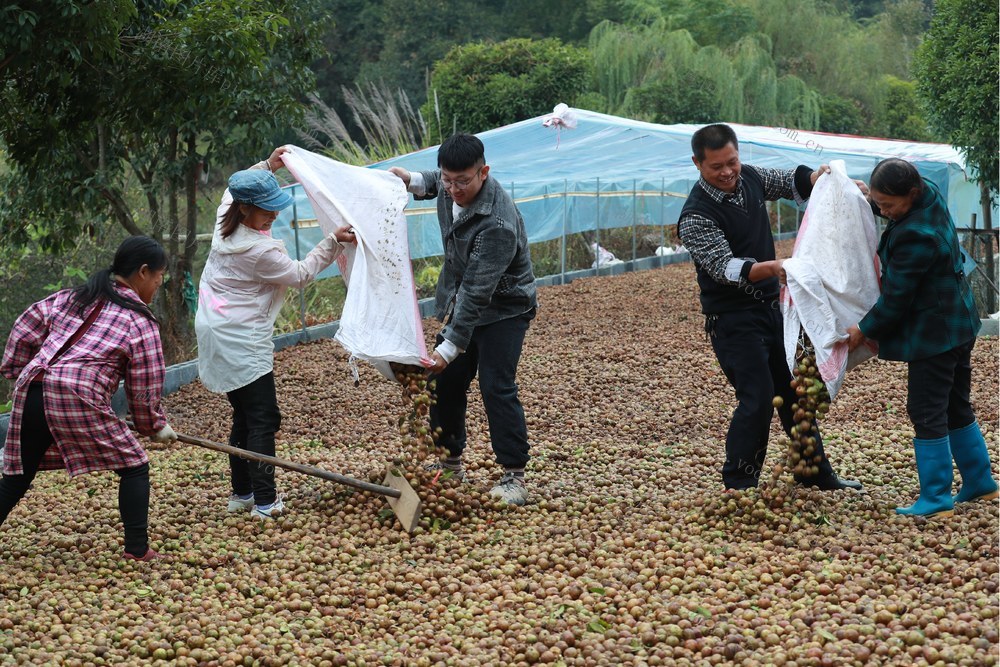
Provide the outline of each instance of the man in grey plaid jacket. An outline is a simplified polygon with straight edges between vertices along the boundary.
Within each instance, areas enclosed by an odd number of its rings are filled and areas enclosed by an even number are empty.
[[[444,261],[436,289],[436,316],[446,324],[437,339],[429,370],[436,381],[437,403],[431,409],[431,426],[442,430],[438,441],[449,453],[437,466],[465,478],[461,458],[466,442],[467,391],[477,372],[494,454],[505,472],[490,494],[506,503],[522,505],[528,500],[524,478],[529,448],[524,412],[518,397],[516,372],[526,333],[537,306],[536,288],[523,219],[510,196],[489,173],[482,142],[471,134],[454,134],[438,148],[438,170],[411,173],[395,166],[389,170],[403,180],[416,199],[436,199],[444,249]]]

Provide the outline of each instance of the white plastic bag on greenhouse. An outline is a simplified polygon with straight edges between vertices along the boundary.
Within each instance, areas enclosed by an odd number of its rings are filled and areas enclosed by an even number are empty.
[[[348,289],[338,329],[334,337],[352,356],[352,370],[355,357],[371,362],[386,378],[395,379],[388,362],[419,366],[428,356],[415,290],[409,253],[407,228],[404,211],[409,199],[403,181],[389,172],[348,165],[291,145],[290,150],[281,156],[285,165],[302,186],[312,205],[320,227],[328,235],[344,224],[353,227],[357,240],[357,246],[347,246],[337,262]]]
[[[844,160],[835,160],[830,162],[831,172],[820,176],[812,192],[796,241],[792,255],[783,265],[788,281],[781,294],[781,304],[784,317],[784,342],[789,369],[794,369],[800,325],[815,348],[817,368],[833,400],[847,371],[876,354],[877,346],[871,341],[848,354],[846,329],[860,321],[878,299],[880,274],[877,247],[877,229],[870,205],[856,184],[847,176]]]

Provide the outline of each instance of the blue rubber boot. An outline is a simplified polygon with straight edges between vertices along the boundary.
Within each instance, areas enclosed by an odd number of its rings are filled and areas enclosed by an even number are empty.
[[[969,426],[949,432],[951,451],[962,478],[962,485],[960,491],[953,499],[954,503],[968,502],[979,499],[991,500],[1000,496],[1000,488],[992,476],[990,459],[987,447],[978,422],[974,421]]]
[[[949,437],[946,436],[931,440],[914,438],[913,443],[920,487],[919,499],[912,506],[896,508],[898,514],[931,517],[947,517],[954,514],[954,505],[951,494],[953,474]]]

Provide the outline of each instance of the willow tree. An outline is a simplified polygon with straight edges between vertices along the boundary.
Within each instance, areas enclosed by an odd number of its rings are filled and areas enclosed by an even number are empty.
[[[753,124],[774,125],[804,129],[815,129],[819,126],[820,95],[799,78],[788,74],[779,77],[776,65],[770,54],[770,40],[766,35],[756,34],[744,38],[737,43],[732,59],[734,68],[742,89],[743,111],[740,121]]]
[[[820,94],[811,88],[804,81],[794,76],[786,75],[778,78],[776,90],[776,106],[775,115],[770,124],[788,128],[819,129],[822,105],[822,98]]]
[[[723,50],[715,46],[700,47],[686,30],[670,30],[668,21],[657,21],[648,25],[626,26],[604,22],[591,32],[590,47],[594,62],[595,82],[598,92],[608,100],[608,112],[636,116],[662,122],[705,122],[711,116],[711,120],[777,125],[813,129],[818,126],[820,97],[800,79],[790,75],[779,76],[770,53],[770,43],[766,35],[756,34],[744,37],[729,49]]]
[[[694,67],[696,71],[704,73],[713,81],[719,118],[738,119],[742,113],[743,85],[737,74],[732,62],[725,52],[713,46],[709,46],[697,50]]]
[[[627,89],[623,102],[615,112],[660,123],[705,123],[722,119],[739,120],[741,112],[742,86],[728,57],[717,47],[700,48],[687,31],[677,30],[659,34],[656,39],[657,48],[648,52],[655,55],[650,62],[641,81]]]
[[[620,112],[630,89],[642,84],[651,70],[662,65],[669,55],[665,37],[668,32],[665,21],[660,19],[650,25],[626,26],[608,21],[604,21],[595,26],[590,33],[588,46],[594,65],[594,83],[597,91],[608,101],[607,111],[613,113]],[[682,56],[687,46],[674,41],[673,46],[678,48]]]
[[[766,124],[777,117],[777,82],[778,78],[770,53],[761,45],[767,38],[761,35],[750,38],[745,38],[736,44],[732,59],[736,75],[740,81],[743,95],[742,109],[737,121],[755,124]]]

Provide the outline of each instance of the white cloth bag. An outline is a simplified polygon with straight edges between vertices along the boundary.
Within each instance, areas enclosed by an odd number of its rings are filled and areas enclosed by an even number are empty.
[[[870,205],[858,187],[847,175],[844,160],[834,160],[830,162],[831,172],[820,176],[810,197],[791,257],[783,263],[788,282],[781,292],[781,305],[784,318],[784,344],[789,368],[794,369],[800,326],[808,336],[815,350],[817,367],[832,400],[841,386],[846,371],[877,354],[877,345],[871,341],[848,354],[846,328],[859,322],[880,296],[880,271],[877,253],[877,229]]]
[[[351,365],[357,380],[354,358],[367,360],[389,379],[395,379],[388,362],[414,365],[429,362],[413,279],[404,209],[409,197],[401,180],[392,173],[348,165],[291,145],[282,158],[285,165],[301,185],[311,202],[320,227],[328,235],[341,226],[350,225],[354,230],[357,241],[356,247],[348,245],[337,261],[348,289],[339,326],[334,338],[352,355]]]

